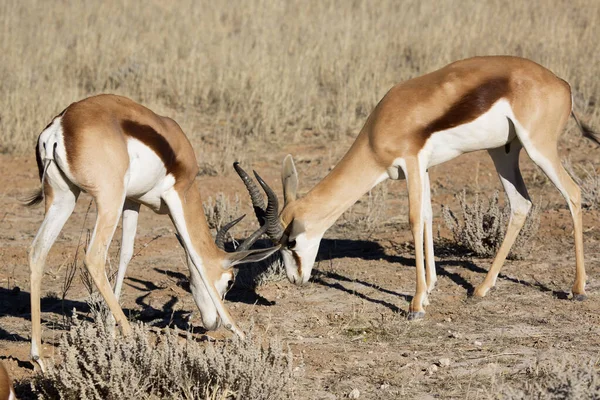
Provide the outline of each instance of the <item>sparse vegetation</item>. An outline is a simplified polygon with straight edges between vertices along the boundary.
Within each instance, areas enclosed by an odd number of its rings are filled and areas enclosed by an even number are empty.
[[[251,330],[247,340],[240,340],[236,337],[226,343],[198,343],[188,334],[184,340],[178,330],[167,330],[155,337],[143,324],[132,323],[133,333],[130,337],[115,336],[108,324],[100,317],[90,324],[73,317],[73,324],[70,330],[61,337],[58,352],[59,363],[50,366],[47,373],[35,375],[32,381],[32,389],[42,399],[86,399],[90,400],[131,399],[143,398],[148,399],[288,399],[294,397],[290,351],[283,349],[280,342],[273,340],[266,346],[261,345],[260,337],[254,337]]]
[[[447,227],[451,230],[455,242],[481,257],[493,257],[501,245],[505,235],[510,215],[510,206],[500,207],[499,202],[499,194],[497,190],[486,203],[477,193],[471,205],[467,200],[465,189],[456,196],[460,206],[461,211],[458,217],[448,206],[442,206],[442,214]],[[539,208],[533,204],[527,219],[508,256],[509,259],[520,259],[526,257],[533,245],[535,236],[539,227]]]
[[[566,169],[581,189],[582,199],[582,206],[592,209],[598,209],[600,206],[600,175],[591,162],[586,165],[579,165],[578,167],[579,173],[578,174],[570,161],[565,164]]]
[[[262,286],[270,282],[277,282],[286,279],[284,264],[279,253],[275,253],[275,254],[260,262],[247,265],[240,268],[236,276],[236,287],[240,287],[250,289],[254,289]]]
[[[178,3],[101,1],[70,3],[61,7],[38,0],[11,0],[0,3],[0,49],[3,56],[0,72],[0,130],[3,134],[1,152],[22,153],[31,151],[31,143],[48,121],[73,101],[102,92],[121,93],[179,122],[192,141],[203,169],[210,174],[228,172],[234,159],[246,153],[257,139],[262,143],[299,138],[298,131],[315,130],[320,137],[339,138],[360,128],[373,106],[394,83],[431,71],[457,59],[483,54],[510,54],[528,57],[549,67],[573,86],[578,109],[585,114],[595,106],[594,98],[600,90],[595,63],[588,61],[597,49],[599,2],[587,0],[561,1],[549,7],[546,1],[515,2],[464,0],[458,7],[455,1],[383,0],[374,5],[367,1],[275,1],[255,0],[220,3],[186,0]],[[589,122],[595,126],[600,119],[597,112]]]
[[[203,203],[204,212],[209,226],[209,228],[218,230],[224,225],[236,218],[239,217],[240,201],[237,194],[233,203],[222,193],[216,193],[214,200],[212,196],[210,196]]]
[[[543,362],[539,361],[534,365],[527,368],[524,375],[522,374],[513,381],[502,384],[497,392],[493,397],[499,399],[522,400],[528,399],[551,400],[583,400],[600,398],[600,369],[597,360],[587,359],[578,359],[554,357]]]
[[[337,162],[379,99],[397,82],[431,71],[458,59],[476,55],[507,54],[528,57],[546,66],[572,85],[576,110],[584,122],[600,130],[600,83],[597,58],[600,33],[600,2],[595,0],[444,0],[331,0],[233,0],[225,3],[200,0],[130,2],[117,0],[74,2],[45,2],[38,0],[0,1],[0,154],[1,179],[0,250],[4,265],[0,269],[0,356],[20,382],[19,398],[24,399],[31,375],[24,346],[29,336],[26,250],[40,224],[43,207],[24,213],[14,203],[13,190],[23,192],[38,184],[32,150],[35,137],[52,118],[73,101],[106,91],[127,96],[162,114],[176,119],[190,139],[200,166],[199,178],[208,184],[201,189],[213,228],[244,212],[229,190],[221,203],[215,196],[233,177],[205,179],[229,174],[236,159],[276,177],[285,153],[317,159],[300,174],[303,191]],[[406,193],[402,182],[383,199],[380,186],[343,216],[334,235],[347,242],[342,251],[331,248],[317,269],[332,272],[299,289],[287,283],[263,287],[260,295],[273,304],[268,307],[238,299],[227,303],[239,323],[254,315],[261,330],[287,338],[306,366],[307,376],[291,382],[286,352],[262,347],[256,336],[245,343],[196,343],[173,329],[162,334],[138,324],[131,339],[101,333],[113,328],[78,321],[60,342],[60,308],[43,305],[45,356],[55,353],[55,364],[48,376],[36,376],[34,385],[40,397],[102,398],[261,398],[268,389],[270,398],[287,398],[293,384],[298,398],[344,398],[357,386],[361,399],[438,397],[445,398],[598,398],[598,364],[580,355],[596,355],[600,348],[596,337],[598,302],[594,295],[598,241],[598,170],[579,160],[597,160],[597,150],[585,144],[571,121],[559,149],[574,158],[575,177],[583,189],[585,250],[591,296],[585,303],[564,301],[552,293],[568,289],[575,261],[570,236],[555,233],[572,227],[563,199],[540,169],[522,168],[528,187],[547,204],[563,207],[560,213],[549,213],[537,240],[549,242],[526,263],[503,267],[507,278],[485,302],[464,301],[467,291],[484,275],[470,258],[438,261],[439,279],[425,325],[410,323],[403,317],[414,288],[413,247],[392,250],[412,241],[409,229],[381,229],[387,218],[406,218]],[[172,283],[187,280],[180,247],[173,241],[168,220],[142,211],[136,248],[161,232],[167,238],[130,266],[132,279],[122,302],[136,316],[147,299],[156,310],[196,309],[190,295]],[[483,230],[490,201],[468,195],[476,233],[469,237],[491,257],[504,234],[508,216],[498,202],[492,232]],[[275,256],[257,266],[243,266],[235,286],[255,287],[285,277],[280,260]],[[59,270],[65,281],[45,277],[46,290],[74,305],[88,294],[71,271]],[[48,258],[49,271],[74,253],[80,225],[68,223]],[[490,192],[486,174],[473,186],[472,169],[467,166],[443,184],[433,202],[465,187]],[[92,318],[103,320],[104,301],[96,293],[89,302]],[[381,236],[355,242],[359,230],[381,232]],[[452,201],[456,224],[465,228],[461,208]],[[552,353],[543,363],[524,369],[539,354]],[[447,356],[451,365],[432,372],[431,366]],[[249,232],[256,222],[247,217],[238,230]],[[281,363],[259,363],[270,350]],[[527,249],[533,240],[523,238],[512,250]],[[79,208],[72,217],[81,220],[84,209]],[[206,354],[217,354],[212,365]],[[84,271],[81,279],[92,286]],[[495,379],[494,391],[485,392]]]
[[[354,231],[359,230],[368,232],[378,228],[385,221],[386,209],[386,202],[388,195],[388,188],[386,183],[382,183],[369,192],[347,211],[344,213],[337,224],[336,228],[345,231]]]

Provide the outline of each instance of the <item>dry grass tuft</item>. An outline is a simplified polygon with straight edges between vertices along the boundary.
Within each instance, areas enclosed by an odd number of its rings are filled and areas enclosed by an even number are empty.
[[[343,232],[360,230],[358,231],[370,232],[380,227],[385,221],[388,193],[388,185],[384,182],[370,191],[346,212],[342,216],[339,222],[337,223],[336,228]]]
[[[595,167],[590,162],[587,166],[581,165],[578,166],[579,173],[576,172],[571,162],[566,162],[565,167],[575,182],[577,183],[581,190],[581,195],[582,205],[587,208],[596,209],[600,208],[600,175]]]
[[[286,279],[285,267],[278,251],[275,254],[260,262],[244,265],[239,268],[235,281],[235,287],[237,287],[254,290],[255,289],[265,285],[270,282],[278,282]]]
[[[454,239],[457,244],[466,248],[478,256],[487,258],[495,255],[500,247],[504,238],[510,216],[510,210],[509,205],[501,208],[499,204],[499,194],[497,190],[487,203],[476,193],[475,200],[472,204],[467,203],[466,193],[464,189],[457,197],[461,210],[460,218],[446,206],[442,205],[442,214],[447,227],[451,230]],[[539,227],[539,208],[534,205],[531,210],[525,223],[508,256],[509,259],[522,259],[528,254],[533,245],[533,240]]]
[[[209,227],[218,230],[224,225],[239,217],[240,209],[240,201],[237,195],[235,197],[235,201],[231,202],[223,193],[216,193],[214,200],[211,195],[203,204],[204,211]]]
[[[133,334],[128,337],[115,336],[109,326],[100,319],[91,324],[74,318],[71,330],[61,337],[58,353],[61,363],[50,366],[46,375],[36,374],[31,383],[33,391],[42,399],[88,399],[92,400],[131,399],[143,398],[148,399],[286,399],[293,397],[293,387],[290,350],[282,350],[281,343],[273,339],[268,346],[261,346],[259,337],[253,337],[252,329],[245,341],[235,337],[228,343],[198,343],[188,334],[184,340],[178,330],[167,330],[155,338],[143,324],[133,324]]]

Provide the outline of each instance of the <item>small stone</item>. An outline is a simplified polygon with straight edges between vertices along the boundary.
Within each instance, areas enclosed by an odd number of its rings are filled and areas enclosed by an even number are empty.
[[[451,339],[452,338],[461,339],[463,337],[461,333],[457,332],[455,332],[449,331]]]
[[[386,383],[380,385],[380,390],[384,390],[388,389],[390,385]]]
[[[428,375],[432,375],[438,371],[438,367],[434,364],[433,364],[427,368],[427,371]]]
[[[353,399],[358,399],[360,396],[360,392],[359,390],[355,388],[348,394],[348,398]]]
[[[445,319],[445,322],[450,322],[453,320],[449,317]]]
[[[473,345],[474,343],[474,345],[479,347],[482,346],[482,342],[480,341],[474,341]]]
[[[449,366],[451,362],[449,358],[442,358],[438,360],[438,362],[440,367],[447,367]]]

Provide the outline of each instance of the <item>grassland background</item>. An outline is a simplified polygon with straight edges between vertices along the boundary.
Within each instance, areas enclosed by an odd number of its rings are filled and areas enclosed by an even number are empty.
[[[161,114],[175,118],[191,138],[200,161],[209,164],[218,173],[225,172],[233,159],[243,157],[246,148],[259,141],[280,144],[306,140],[298,133],[310,128],[318,141],[356,133],[374,105],[394,83],[428,72],[455,60],[475,55],[508,54],[528,57],[544,65],[571,83],[576,93],[576,106],[590,124],[600,126],[600,78],[598,71],[600,28],[600,0],[521,0],[288,1],[253,0],[220,2],[208,1],[68,1],[8,0],[0,2],[0,152],[18,154],[30,151],[37,136],[50,119],[73,101],[98,93],[111,92],[131,97]]]

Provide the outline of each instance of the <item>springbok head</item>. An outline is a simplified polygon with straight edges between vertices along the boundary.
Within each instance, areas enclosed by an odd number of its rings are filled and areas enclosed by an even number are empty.
[[[284,207],[280,215],[278,210],[279,204],[276,194],[262,178],[253,170],[255,177],[267,196],[268,203],[265,207],[263,198],[258,187],[252,178],[240,167],[239,163],[234,163],[234,168],[244,183],[250,195],[256,216],[262,228],[275,245],[280,245],[280,251],[284,261],[287,276],[290,282],[300,285],[304,284],[309,280],[316,257],[321,239],[325,230],[320,224],[309,221],[309,215],[302,205],[296,201],[296,195],[298,183],[298,175],[292,158],[289,154],[284,160],[282,172],[282,178],[284,197]]]

